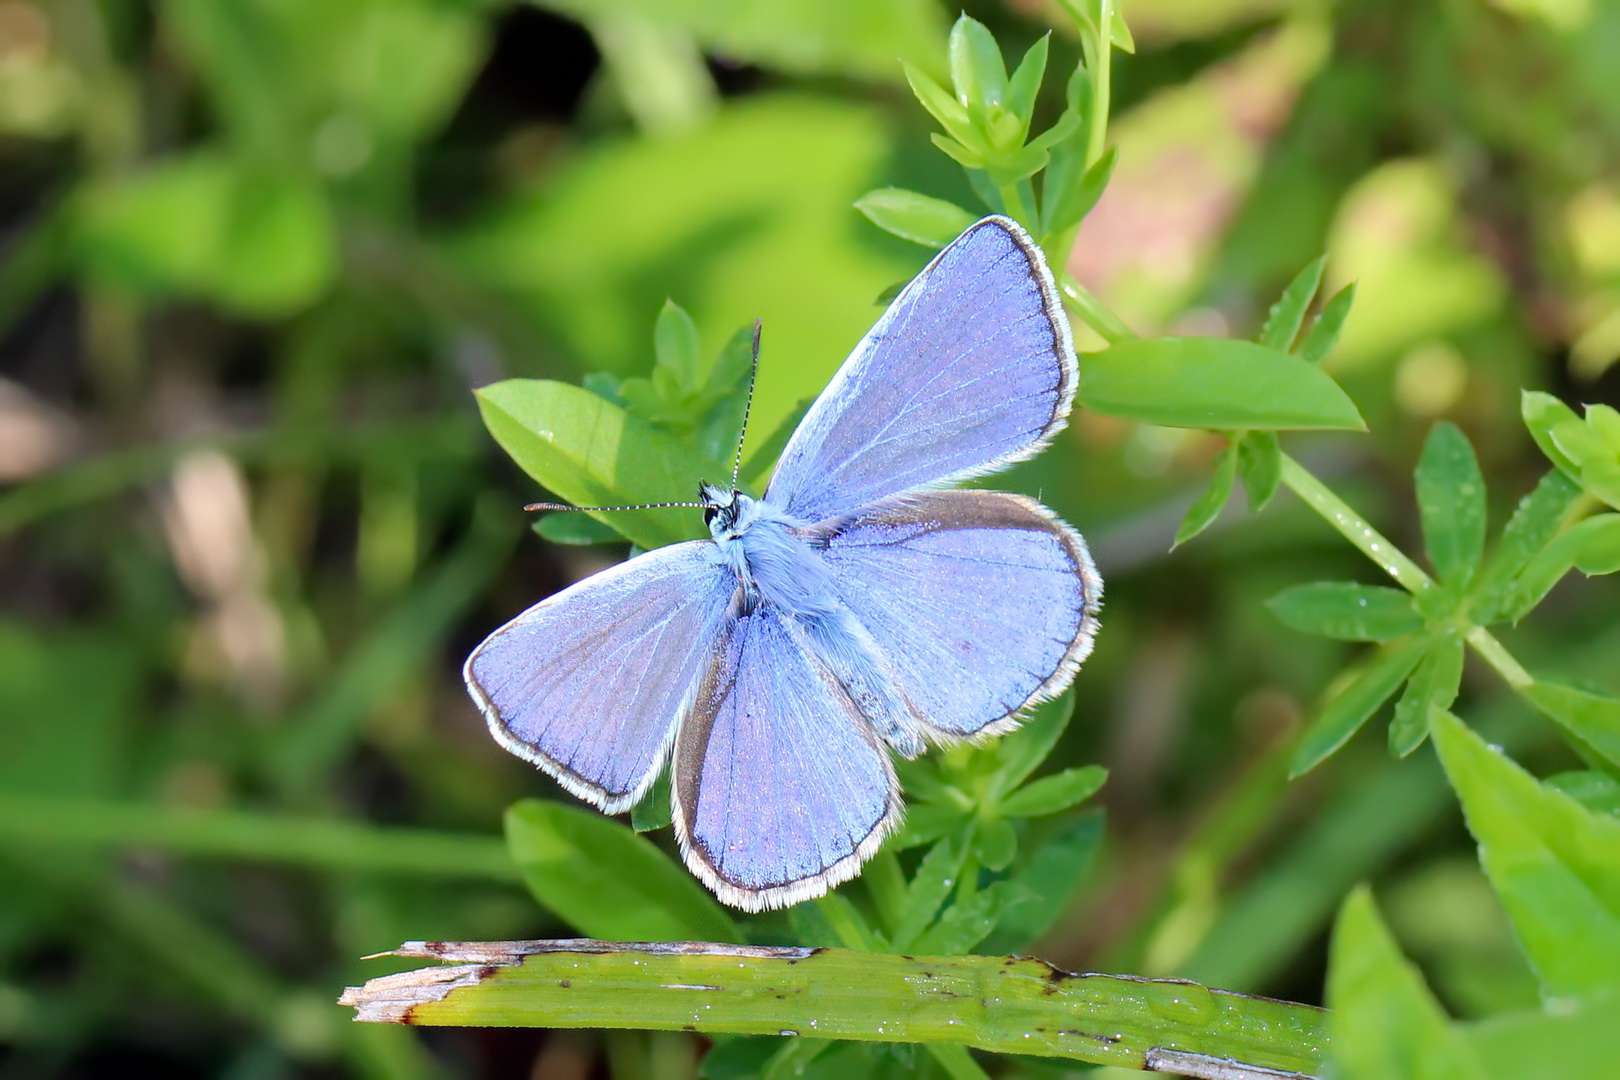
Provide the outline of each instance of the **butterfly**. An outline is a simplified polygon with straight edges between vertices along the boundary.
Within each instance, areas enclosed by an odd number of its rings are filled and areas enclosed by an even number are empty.
[[[702,482],[698,504],[701,509],[712,536],[652,550],[579,582],[530,608],[491,634],[465,662],[465,681],[497,741],[606,813],[624,812],[642,798],[669,762],[674,832],[687,867],[725,903],[750,911],[787,906],[822,894],[854,876],[902,820],[903,799],[889,751],[913,758],[928,746],[996,736],[1016,728],[1025,709],[1066,689],[1093,645],[1103,585],[1081,536],[1040,503],[1020,495],[948,487],[1035,455],[1066,425],[1078,373],[1069,327],[1043,254],[1017,223],[999,216],[978,221],[942,250],[887,308],[808,411],[783,451],[761,497]]]

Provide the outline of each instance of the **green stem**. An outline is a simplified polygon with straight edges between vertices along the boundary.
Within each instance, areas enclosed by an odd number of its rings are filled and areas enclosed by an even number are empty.
[[[1032,233],[1037,231],[1039,224],[1033,209],[1023,195],[1017,183],[996,185],[1007,213]]]
[[[1531,686],[1535,682],[1534,678],[1485,627],[1474,626],[1466,632],[1465,640],[1473,647],[1477,654],[1494,668],[1510,686],[1517,690]]]
[[[1111,29],[1115,7],[1114,0],[1101,0],[1098,9],[1098,39],[1090,57],[1092,121],[1089,132],[1086,161],[1088,168],[1098,162],[1105,152],[1108,123],[1111,105],[1111,57],[1113,51]]]
[[[911,957],[837,949],[784,949],[686,942],[656,945],[574,941],[405,944],[395,955],[443,960],[447,965],[381,977],[343,994],[361,1021],[431,1025],[650,1029],[924,1044],[1070,1059],[1097,1064],[1235,1078],[1287,1076],[1298,1080],[1319,1070],[1327,1050],[1325,1013],[1313,1007],[1219,991],[1182,981],[1061,972],[1038,959],[993,956]],[[947,1051],[943,1062],[956,1080],[979,1080],[972,1058]]]
[[[897,925],[904,909],[907,892],[907,881],[897,858],[891,849],[883,848],[873,859],[866,869],[864,875],[886,928],[891,934]]]
[[[1418,595],[1434,587],[1434,582],[1427,574],[1332,491],[1288,454],[1282,453],[1282,482],[1354,545],[1409,592]]]
[[[139,803],[7,794],[0,796],[0,840],[44,845],[56,851],[64,846],[151,847],[182,854],[272,861],[343,870],[516,881],[520,876],[500,838],[479,835],[379,827],[348,821],[219,810],[171,810]]]
[[[814,901],[818,909],[846,948],[858,951],[877,951],[883,946],[859,912],[848,898],[837,893],[830,893]]]
[[[1066,272],[1060,272],[1059,279],[1060,290],[1071,308],[1082,320],[1110,344],[1136,339],[1137,335],[1117,316],[1071,275]]]

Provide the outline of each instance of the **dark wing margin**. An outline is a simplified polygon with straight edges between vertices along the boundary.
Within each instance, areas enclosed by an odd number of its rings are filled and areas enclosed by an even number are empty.
[[[673,766],[673,813],[676,836],[688,867],[726,904],[752,911],[784,907],[819,895],[854,876],[901,820],[900,788],[885,748],[837,681],[816,660],[800,629],[779,608],[767,604],[739,614],[727,626],[689,718],[677,738]]]
[[[1093,647],[1103,586],[1082,537],[1043,506],[1026,497],[989,490],[924,491],[882,502],[811,534],[833,571],[834,591],[872,636],[892,668],[900,688],[925,720],[924,734],[940,742],[997,735],[1016,727],[1023,709],[1056,695],[1069,685]]]
[[[991,472],[1037,453],[1066,424],[1078,373],[1068,320],[1041,250],[1015,221],[991,216],[970,227],[938,255],[901,293],[858,345],[812,407],[786,447],[768,486],[767,499],[804,521],[819,522],[914,488],[947,484]]]
[[[464,668],[465,681],[497,741],[512,753],[539,766],[573,794],[612,814],[630,808],[653,783],[712,655],[736,586],[734,573],[714,560],[712,541],[693,541],[654,550],[586,579],[533,606],[491,634],[469,657]]]

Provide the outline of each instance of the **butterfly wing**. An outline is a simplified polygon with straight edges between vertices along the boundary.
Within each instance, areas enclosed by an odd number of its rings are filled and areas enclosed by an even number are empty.
[[[1016,223],[999,216],[980,220],[944,249],[901,293],[857,347],[808,412],[782,454],[768,488],[766,499],[804,521],[819,522],[911,488],[954,481],[989,472],[1036,453],[1065,423],[1076,383],[1076,362],[1067,320],[1039,248]]]
[[[736,588],[735,574],[716,560],[712,541],[692,541],[651,551],[580,582],[532,607],[490,635],[470,656],[464,668],[466,683],[496,739],[513,753],[541,767],[574,794],[613,814],[634,804],[655,779],[681,717],[687,713]]]
[[[853,876],[900,819],[900,790],[886,752],[839,683],[816,661],[798,625],[775,605],[763,604],[738,614],[724,631],[692,713],[676,739],[673,770],[673,812],[676,834],[688,867],[726,903],[752,911],[786,906],[820,894]]]
[[[1016,725],[1019,709],[1062,692],[1093,645],[1102,585],[1081,537],[1039,504],[1022,496],[988,491],[927,491],[885,501],[811,534],[831,568],[834,590],[883,651],[903,692],[925,718],[930,734],[942,741],[1003,732]]]

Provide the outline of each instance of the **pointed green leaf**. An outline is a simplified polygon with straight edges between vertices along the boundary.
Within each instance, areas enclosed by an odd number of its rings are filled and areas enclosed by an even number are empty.
[[[1289,355],[1250,342],[1205,338],[1161,338],[1124,341],[1083,357],[1079,394],[1083,406],[1097,412],[1166,426],[1219,429],[1332,429],[1365,430],[1365,424],[1353,403],[1335,381],[1317,367]]]
[[[1295,351],[1297,356],[1308,363],[1317,364],[1325,358],[1336,343],[1354,303],[1356,285],[1352,283],[1343,288],[1329,300]]]
[[[1069,690],[1050,701],[1036,707],[1018,730],[998,740],[991,751],[999,763],[990,788],[990,798],[998,801],[1020,785],[1047,757],[1069,723],[1073,710],[1073,691]]]
[[[910,87],[918,101],[948,132],[955,133],[967,130],[970,124],[966,109],[953,96],[922,70],[903,60],[902,66]]]
[[[1474,578],[1483,557],[1486,523],[1486,494],[1483,476],[1469,439],[1453,424],[1443,421],[1432,427],[1415,473],[1417,497],[1426,549],[1439,581],[1455,595],[1462,594]]]
[[[703,388],[708,376],[707,365],[702,362],[698,333],[695,325],[688,313],[671,299],[667,299],[657,317],[654,336],[657,370],[668,372],[680,388],[689,394],[695,394]]]
[[[1290,587],[1278,593],[1266,603],[1284,625],[1301,632],[1347,641],[1385,641],[1417,632],[1422,626],[1422,620],[1415,608],[1410,594],[1398,589],[1347,582],[1318,582]]]
[[[880,228],[904,239],[933,248],[943,248],[974,222],[975,218],[970,212],[952,203],[903,189],[891,187],[873,190],[855,202],[854,207]]]
[[[1083,146],[1072,153],[1066,148],[1053,150],[1051,161],[1044,178],[1043,189],[1044,216],[1043,231],[1050,237],[1058,236],[1077,226],[1094,207],[1106,188],[1118,159],[1118,148],[1110,148],[1092,167],[1079,174],[1084,161]],[[1068,179],[1068,166],[1059,163],[1071,161],[1075,162],[1075,179]]]
[[[1536,606],[1559,580],[1572,569],[1579,569],[1590,575],[1613,573],[1620,568],[1620,514],[1605,513],[1582,520],[1555,537],[1528,563],[1512,586],[1502,608],[1502,617],[1515,622]]]
[[[1524,423],[1540,449],[1555,465],[1572,479],[1579,481],[1580,471],[1578,464],[1570,459],[1558,445],[1553,436],[1554,429],[1564,423],[1580,424],[1580,419],[1569,407],[1552,395],[1537,391],[1524,391],[1521,396],[1521,415]]]
[[[1275,494],[1281,479],[1281,450],[1277,434],[1272,431],[1251,431],[1243,434],[1238,441],[1238,464],[1250,508],[1255,512],[1263,510]]]
[[[741,941],[733,920],[694,878],[651,843],[623,825],[593,811],[559,803],[530,799],[513,804],[506,816],[507,843],[529,889],[544,906],[590,937],[611,940],[646,941],[683,940]]]
[[[729,469],[686,444],[582,388],[548,380],[511,379],[475,391],[484,422],[499,444],[527,474],[565,501],[579,505],[603,505],[690,499],[698,479],[729,477]],[[692,511],[661,509],[594,515],[643,548],[650,549],[701,535],[701,517]]]
[[[973,834],[973,852],[979,863],[988,870],[1001,871],[1011,864],[1017,853],[1018,839],[1016,830],[1010,821],[1000,818],[979,820]]]
[[[1308,265],[1291,281],[1276,304],[1272,306],[1258,339],[1260,344],[1283,351],[1290,351],[1297,337],[1308,309],[1320,286],[1327,258],[1324,254]]]
[[[1414,966],[1405,959],[1379,915],[1370,893],[1361,886],[1346,901],[1336,921],[1331,948],[1327,992],[1333,1075],[1341,1080],[1484,1080],[1487,1076],[1473,1050],[1453,1027]]]
[[[1546,778],[1543,782],[1546,787],[1569,796],[1590,810],[1613,817],[1620,817],[1620,780],[1606,772],[1594,770],[1585,770],[1562,773]]]
[[[1473,614],[1483,626],[1501,619],[1509,588],[1534,556],[1544,549],[1560,528],[1566,516],[1581,494],[1579,487],[1561,471],[1555,469],[1545,474],[1534,490],[1522,499],[1506,526],[1476,589],[1478,596]]]
[[[1021,121],[1023,132],[1027,133],[1047,64],[1050,36],[1049,32],[1040,37],[1027,51],[1009,81],[1008,107]]]
[[[930,141],[941,151],[965,168],[983,170],[988,168],[989,163],[982,148],[968,145],[968,140],[959,141],[934,132],[930,137]]]
[[[1390,751],[1397,757],[1404,758],[1417,749],[1428,736],[1429,720],[1433,709],[1448,709],[1455,700],[1459,691],[1466,645],[1460,637],[1448,635],[1434,642],[1419,664],[1397,704],[1389,731]]]
[[[997,953],[1025,951],[1052,928],[1073,905],[1102,841],[1104,817],[1101,812],[1090,812],[1062,825],[1056,835],[1044,835],[1039,843],[1025,846],[1029,852],[1027,864],[1015,871],[1010,880],[1029,900],[1004,911],[993,934],[985,943],[985,950]]]
[[[992,106],[1001,106],[1007,103],[1009,88],[1004,64],[999,47],[990,31],[980,22],[963,13],[954,24],[949,37],[949,58],[951,75],[957,99],[970,113],[986,111]]]
[[[1031,899],[1027,893],[1007,881],[999,881],[975,893],[965,901],[952,904],[935,924],[916,942],[915,951],[921,955],[957,955],[969,952],[992,932],[1004,914]]]
[[[1592,812],[1570,797],[1545,787],[1448,713],[1437,713],[1430,726],[1447,775],[1461,800],[1468,825],[1478,844],[1481,863],[1508,914],[1521,945],[1541,981],[1544,994],[1561,998],[1616,986],[1620,981],[1620,822]]]
[[[1620,769],[1620,698],[1589,692],[1548,680],[1539,679],[1521,692],[1536,708],[1605,759],[1612,766]]]
[[[916,941],[931,923],[946,899],[956,887],[967,848],[954,838],[946,837],[933,846],[920,862],[908,888],[891,940],[892,948],[899,953],[910,952]]]
[[[1290,775],[1296,777],[1310,770],[1345,744],[1396,691],[1412,672],[1427,649],[1428,641],[1422,637],[1391,642],[1350,681],[1349,685],[1326,702],[1317,718],[1301,737],[1290,766]]]
[[[672,822],[672,775],[670,769],[664,768],[653,785],[631,810],[631,827],[637,833],[649,832],[670,826]]]
[[[999,812],[1009,817],[1032,817],[1048,815],[1076,806],[1099,790],[1107,778],[1107,770],[1097,765],[1065,769],[1058,773],[1037,779],[1017,790],[1000,803]]]
[[[1219,458],[1208,486],[1189,508],[1178,529],[1173,541],[1172,550],[1197,536],[1217,519],[1229,499],[1234,486],[1238,463],[1238,449],[1236,440],[1230,442]]]

